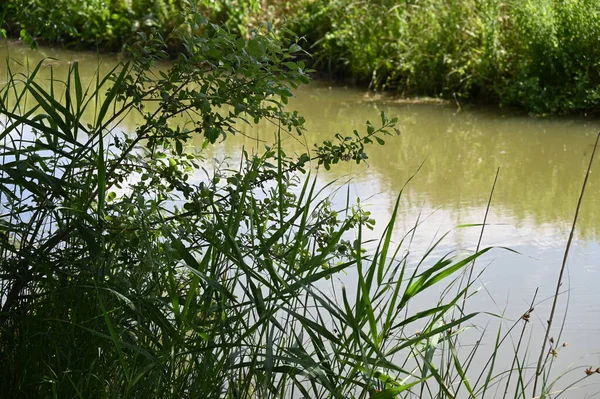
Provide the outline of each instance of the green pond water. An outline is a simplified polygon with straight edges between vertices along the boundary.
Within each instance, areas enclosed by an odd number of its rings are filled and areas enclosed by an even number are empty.
[[[539,303],[532,316],[533,334],[531,363],[539,353],[539,339],[551,305],[548,299],[553,293],[581,187],[600,122],[585,118],[537,118],[495,109],[482,109],[448,104],[406,103],[383,96],[367,95],[361,90],[317,82],[296,91],[289,105],[307,118],[308,133],[302,136],[283,135],[287,153],[302,152],[337,132],[349,135],[355,128],[364,131],[366,120],[377,121],[382,110],[390,117],[398,117],[402,136],[386,138],[386,146],[373,145],[368,149],[369,159],[366,165],[338,164],[330,172],[318,171],[318,178],[321,185],[337,179],[333,187],[339,187],[348,181],[352,198],[358,198],[378,222],[372,233],[374,237],[383,231],[398,193],[404,188],[399,217],[395,227],[398,239],[419,222],[411,248],[416,257],[444,233],[451,232],[436,251],[439,256],[456,249],[475,250],[481,227],[455,228],[463,224],[482,223],[497,168],[499,173],[481,246],[507,247],[519,253],[499,249],[491,251],[476,264],[476,273],[483,271],[476,285],[483,288],[471,301],[471,309],[505,314],[511,320],[518,319],[527,309],[537,288]],[[556,370],[562,371],[572,364],[600,367],[600,244],[600,159],[592,170],[582,207],[568,263],[568,274],[563,285],[564,293],[557,318],[561,319],[569,300],[568,314],[561,340],[570,344],[559,353]],[[56,75],[66,72],[70,62],[77,60],[81,63],[81,72],[92,77],[98,65],[98,55],[45,48],[33,52],[13,42],[1,42],[0,57],[11,56],[11,67],[21,71],[45,56],[57,58],[46,62],[48,70],[52,66]],[[266,124],[245,128],[245,136],[231,137],[209,149],[208,166],[217,160],[230,159],[234,164],[242,148],[252,151],[274,142],[274,129]],[[579,398],[600,392],[600,386],[586,380],[585,387],[560,397]],[[357,280],[350,271],[336,282],[351,289]],[[108,70],[119,60],[112,56],[102,56],[101,70]],[[125,131],[133,129],[137,120],[133,116],[120,126]],[[483,346],[492,346],[495,332],[491,331]],[[340,207],[345,201],[346,187],[338,195]],[[557,337],[560,326],[558,322],[552,334]],[[482,316],[479,320],[483,327],[489,319]],[[578,377],[584,369],[576,369],[573,376]],[[415,177],[405,186],[407,180],[420,168]]]

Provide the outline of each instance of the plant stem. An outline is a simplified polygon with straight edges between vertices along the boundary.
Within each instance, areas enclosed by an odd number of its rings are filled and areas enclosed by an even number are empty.
[[[542,364],[546,347],[546,342],[548,341],[551,327],[556,310],[560,288],[562,284],[563,275],[566,268],[566,263],[573,238],[583,198],[596,151],[600,138],[600,131],[597,136],[583,183],[575,212],[573,222],[565,250],[559,275],[554,296],[551,310],[546,329],[545,335],[543,340],[540,354],[536,368],[532,397],[536,397],[538,381],[543,369]]]
[[[497,180],[499,173],[500,168],[498,166],[488,201],[481,230],[476,249],[475,253],[479,252],[482,239],[487,221],[488,216]],[[474,259],[469,269],[469,273],[466,285],[467,289],[471,283],[473,272],[475,265],[476,259]],[[461,311],[464,313],[464,309],[466,304],[466,300],[468,295],[468,288],[464,294]]]

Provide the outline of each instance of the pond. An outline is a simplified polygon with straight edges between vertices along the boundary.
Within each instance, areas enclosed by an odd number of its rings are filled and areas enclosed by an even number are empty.
[[[527,310],[537,288],[537,305],[531,319],[534,332],[530,362],[534,363],[539,352],[539,336],[543,333],[557,279],[581,188],[600,122],[586,118],[537,118],[496,109],[475,108],[456,103],[407,102],[325,82],[316,82],[297,91],[289,106],[306,117],[308,132],[302,136],[285,135],[284,146],[287,152],[302,152],[336,133],[349,134],[355,129],[364,130],[366,120],[377,121],[382,110],[390,117],[399,117],[401,136],[387,138],[384,146],[374,145],[368,148],[369,159],[365,165],[339,164],[329,172],[319,171],[319,182],[323,185],[336,179],[335,188],[347,182],[352,199],[358,198],[377,221],[373,237],[382,234],[401,189],[400,214],[394,229],[398,239],[418,223],[411,250],[416,254],[422,253],[442,234],[450,232],[435,253],[441,256],[451,251],[477,248],[481,226],[461,227],[457,225],[482,224],[497,169],[498,176],[481,245],[510,248],[513,252],[498,247],[476,262],[475,274],[482,273],[475,285],[483,289],[470,300],[470,309],[505,315],[508,320],[517,320]],[[600,367],[600,261],[600,159],[592,170],[581,209],[571,249],[553,336],[558,337],[560,324],[568,302],[568,311],[560,340],[568,343],[558,356],[556,370],[563,371],[571,364]],[[43,57],[54,57],[45,63],[54,67],[56,74],[65,73],[71,60],[79,60],[81,72],[92,77],[100,59],[96,55],[46,48],[33,52],[13,42],[3,42],[0,46],[0,57],[10,56],[12,69],[23,70]],[[231,137],[209,149],[211,158],[236,160],[242,148],[259,151],[274,140],[274,130],[266,125],[246,128],[246,136]],[[580,397],[600,391],[596,384],[561,397]],[[107,71],[119,60],[111,56],[102,56],[101,70]],[[492,346],[497,322],[493,318],[484,345]],[[339,283],[351,288],[357,278],[351,272],[341,277]],[[123,129],[133,129],[136,119],[123,122]],[[475,323],[484,326],[491,317],[482,315]],[[576,369],[577,378],[584,369]]]

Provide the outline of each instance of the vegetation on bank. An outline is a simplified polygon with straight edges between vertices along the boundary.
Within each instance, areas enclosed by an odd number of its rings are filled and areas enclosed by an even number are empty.
[[[180,15],[189,2],[185,0],[58,0],[54,2],[21,0],[6,0],[0,7],[0,16],[4,16],[3,29],[12,37],[19,37],[33,45],[39,42],[58,44],[73,48],[106,51],[120,51],[139,40],[139,33],[147,34],[154,32],[166,39],[169,49],[173,54],[181,48],[178,31],[186,25]],[[238,34],[247,35],[258,23],[259,15],[263,15],[260,0],[239,1],[235,0],[193,0],[197,11],[212,23],[225,27]]]
[[[245,35],[266,20],[283,23],[305,39],[304,46],[312,55],[312,67],[333,77],[348,79],[377,89],[390,91],[405,96],[423,95],[464,101],[485,102],[517,107],[536,114],[595,112],[600,104],[600,48],[596,40],[600,35],[600,4],[594,0],[555,1],[551,0],[468,0],[464,1],[444,0],[305,0],[293,3],[280,1],[198,0],[199,11],[212,22],[225,25],[234,32]],[[6,31],[29,40],[36,39],[105,50],[120,50],[124,44],[137,40],[136,33],[156,30],[171,42],[172,53],[180,46],[174,38],[182,23],[179,16],[184,4],[182,0],[73,0],[49,3],[44,1],[8,0],[2,5]]]
[[[427,95],[462,100],[491,102],[517,107],[536,113],[565,113],[597,110],[600,103],[600,49],[597,39],[600,35],[600,4],[593,0],[555,1],[551,0],[460,0],[377,1],[315,0],[294,20],[292,29],[308,38],[309,51],[314,52],[317,65],[338,75],[347,76],[380,88],[406,95]]]
[[[552,372],[555,356],[564,348],[559,338],[545,337],[537,366],[525,346],[536,301],[498,329],[495,343],[488,354],[477,344],[465,351],[461,334],[472,325],[476,314],[465,310],[472,292],[474,263],[489,247],[434,258],[438,240],[423,257],[415,259],[410,251],[411,233],[395,238],[392,232],[402,193],[375,249],[368,252],[362,233],[374,223],[359,203],[337,207],[312,174],[312,166],[365,161],[368,145],[380,144],[394,133],[396,121],[381,113],[380,119],[292,157],[281,146],[281,135],[303,133],[304,118],[284,107],[294,88],[309,81],[300,45],[283,45],[277,34],[261,30],[245,39],[209,23],[198,9],[184,13],[178,38],[186,49],[166,71],[156,72],[153,64],[168,57],[163,38],[149,34],[127,50],[135,56],[91,82],[82,81],[75,61],[66,76],[43,76],[43,62],[24,74],[13,73],[8,61],[5,84],[0,88],[0,205],[0,395],[9,398],[373,398],[481,398],[495,394],[513,398],[545,397],[562,388]],[[243,152],[239,163],[212,168],[204,157],[206,147],[237,132],[239,124],[267,120],[278,127],[275,143],[259,153]],[[356,272],[356,288],[326,285],[343,272]],[[133,132],[122,132],[119,121],[132,112],[143,118]],[[414,301],[441,287],[431,304]],[[597,372],[591,368],[579,371],[575,383]],[[205,138],[202,148],[190,147],[193,135]],[[511,353],[508,365],[499,359],[500,353]],[[475,358],[484,357],[474,370]]]

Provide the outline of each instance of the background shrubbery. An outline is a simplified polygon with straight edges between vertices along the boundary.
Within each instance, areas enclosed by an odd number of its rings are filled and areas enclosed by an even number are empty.
[[[548,0],[505,1],[495,0],[305,0],[292,4],[280,1],[203,0],[198,2],[205,17],[243,35],[267,20],[286,21],[291,29],[306,39],[306,46],[313,55],[313,67],[332,76],[409,96],[432,96],[513,106],[535,113],[567,113],[595,111],[600,103],[600,69],[599,64],[600,4],[593,0],[575,0],[563,2]],[[26,40],[34,39],[105,50],[120,50],[124,44],[135,40],[137,32],[147,32],[154,28],[166,38],[182,23],[177,18],[183,6],[182,0],[84,0],[48,2],[41,1],[9,0],[4,6],[6,25],[13,36],[21,33]],[[178,48],[178,42],[171,40],[172,51]]]
[[[39,0],[9,0],[3,5],[5,12],[5,27],[12,36],[20,36],[30,41],[38,40],[44,42],[57,43],[80,49],[88,48],[106,51],[120,51],[125,44],[129,44],[137,40],[137,33],[155,31],[166,37],[171,36],[174,30],[182,25],[181,13],[187,3],[185,0],[59,0],[51,2]],[[252,13],[260,9],[258,1],[234,1],[228,0],[218,1],[202,0],[197,2],[202,15],[217,24],[225,24],[235,31],[245,32],[245,28]],[[171,41],[171,45],[176,46],[181,42]]]
[[[136,1],[114,0],[59,0],[51,2],[39,0],[32,1],[24,0],[9,0],[5,6],[7,10],[6,19],[9,32],[13,35],[18,34],[31,40],[39,39],[46,42],[65,44],[64,45],[106,50],[119,50],[125,42],[133,38],[136,31],[149,30],[152,26],[167,33],[180,10],[179,0],[144,0]]]
[[[455,97],[519,107],[535,113],[565,113],[596,109],[599,104],[600,69],[599,65],[600,3],[590,0],[577,0],[565,2],[546,0],[511,1],[487,0],[354,1],[350,0],[318,0],[308,2],[307,10],[295,18],[292,29],[307,38],[309,48],[315,55],[315,67],[328,71],[334,75],[348,77],[373,86],[411,96],[417,95]]]

